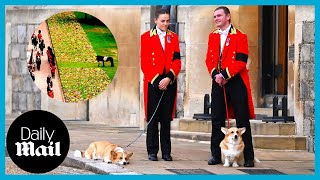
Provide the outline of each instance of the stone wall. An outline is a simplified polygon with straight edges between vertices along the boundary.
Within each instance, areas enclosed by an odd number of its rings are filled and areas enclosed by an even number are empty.
[[[41,92],[37,86],[33,82],[31,78],[27,69],[27,45],[29,42],[29,38],[34,30],[35,30],[40,23],[38,22],[25,22],[19,21],[15,18],[11,18],[11,11],[7,9],[6,24],[6,59],[11,60],[6,62],[6,101],[6,114],[20,114],[32,110],[41,108]]]
[[[184,116],[184,103],[186,87],[186,43],[184,37],[185,27],[185,22],[178,22],[179,32],[178,31],[179,37],[180,50],[181,62],[181,70],[178,76],[178,88],[176,104],[176,118],[183,118]]]
[[[307,148],[310,152],[314,150],[314,127],[315,123],[314,114],[314,60],[314,25],[315,25],[314,21],[304,21],[302,27],[302,42],[299,46],[299,60],[300,58],[299,67],[299,101],[301,101],[303,107],[303,134],[308,137],[308,141]]]
[[[296,69],[294,77],[294,84],[295,88],[294,97],[295,98],[294,113],[297,131],[297,135],[307,136],[307,150],[313,153],[314,149],[314,127],[315,123],[314,112],[314,96],[314,51],[315,35],[314,30],[315,26],[314,15],[314,6],[296,6],[296,11],[295,19],[296,23],[295,28],[295,57],[294,68]]]

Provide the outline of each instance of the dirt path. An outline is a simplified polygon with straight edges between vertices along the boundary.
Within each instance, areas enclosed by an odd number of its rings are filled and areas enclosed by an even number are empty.
[[[41,63],[40,72],[36,69],[34,73],[35,77],[35,82],[42,92],[47,94],[47,85],[46,80],[48,75],[52,76],[51,75],[50,66],[48,61],[46,52],[48,46],[52,47],[51,39],[48,31],[48,27],[46,22],[42,22],[36,31],[36,36],[38,33],[39,28],[40,30],[46,46],[43,53],[43,56],[41,56]],[[55,75],[55,79],[52,79],[53,83],[54,99],[65,102],[64,101],[61,85],[60,81],[60,77],[58,75],[58,68]],[[31,51],[33,47],[31,44],[31,39],[28,48],[28,52],[32,52]],[[33,59],[35,60],[36,55],[37,51],[33,51]],[[36,49],[39,50],[39,49],[40,48]]]

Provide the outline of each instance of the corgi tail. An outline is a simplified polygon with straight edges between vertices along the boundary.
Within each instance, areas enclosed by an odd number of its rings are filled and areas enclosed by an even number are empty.
[[[255,164],[256,163],[261,163],[261,162],[258,158],[254,157]]]
[[[78,157],[79,158],[84,157],[84,152],[83,152],[79,150],[75,150],[74,155],[74,157]]]

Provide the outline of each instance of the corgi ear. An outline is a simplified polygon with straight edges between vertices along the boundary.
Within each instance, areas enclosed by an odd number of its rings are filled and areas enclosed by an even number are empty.
[[[246,131],[246,128],[244,126],[243,128],[239,128],[241,135]]]
[[[111,152],[111,159],[116,159],[117,155],[117,154],[113,149]]]
[[[221,131],[225,134],[227,134],[228,129],[224,127],[221,127]]]
[[[127,154],[126,157],[128,159],[134,154],[131,152]]]

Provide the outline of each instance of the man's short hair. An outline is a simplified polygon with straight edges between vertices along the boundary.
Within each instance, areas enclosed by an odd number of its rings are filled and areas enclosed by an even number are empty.
[[[230,18],[229,23],[231,23],[231,17],[230,10],[225,6],[221,6],[217,8],[214,10],[214,12],[218,10],[222,9],[226,15],[230,14]]]
[[[167,14],[170,15],[169,11],[166,9],[163,8],[156,10],[155,15],[156,20],[159,16],[159,15],[163,14]]]

